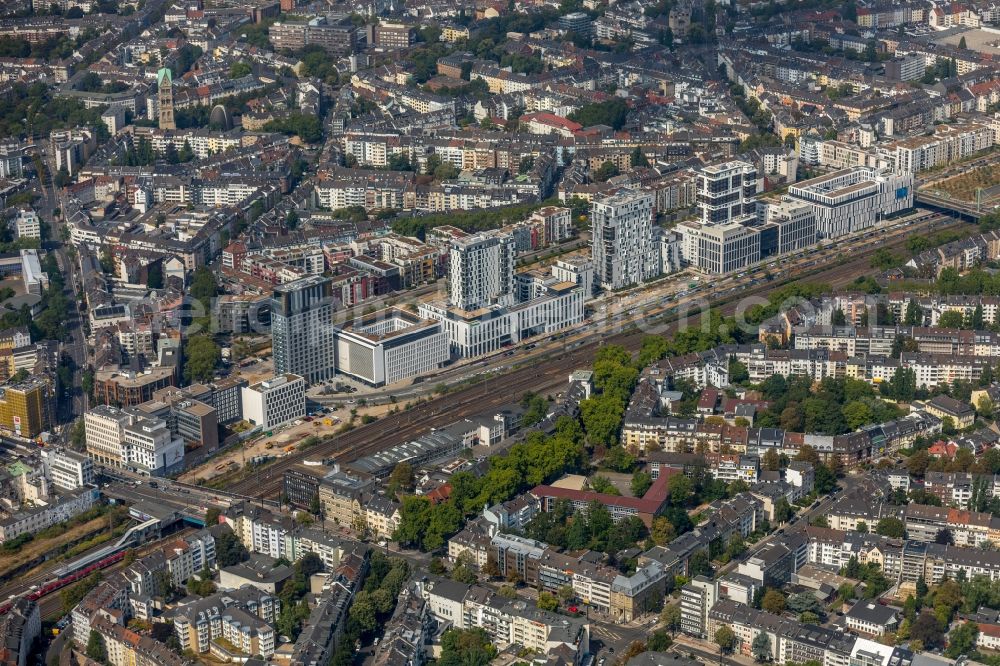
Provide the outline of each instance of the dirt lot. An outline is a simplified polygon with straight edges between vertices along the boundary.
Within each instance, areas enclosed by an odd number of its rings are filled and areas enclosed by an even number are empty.
[[[984,203],[992,198],[996,198],[1000,193],[997,188],[1000,184],[1000,170],[995,167],[980,167],[970,171],[935,184],[933,189],[941,191],[956,199],[972,203],[976,201],[978,187],[982,189],[982,196]]]
[[[351,409],[344,407],[326,415],[316,417],[310,422],[303,421],[299,426],[291,425],[281,430],[274,430],[272,437],[258,437],[221,455],[215,456],[208,462],[185,472],[178,479],[183,482],[190,483],[208,482],[223,476],[235,476],[238,470],[258,456],[282,457],[289,454],[288,447],[297,447],[309,437],[323,437],[335,434],[344,424],[351,421]],[[391,405],[352,407],[357,411],[353,422],[359,426],[365,417],[381,418],[396,406]]]

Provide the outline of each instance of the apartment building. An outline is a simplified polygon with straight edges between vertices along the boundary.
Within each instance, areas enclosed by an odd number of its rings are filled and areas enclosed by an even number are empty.
[[[213,641],[221,637],[248,655],[260,654],[265,657],[273,654],[275,637],[273,627],[280,613],[281,603],[277,597],[249,585],[245,585],[236,590],[218,592],[202,599],[179,607],[174,616],[174,629],[182,648],[198,654],[213,653]],[[269,655],[255,650],[269,650]]]
[[[450,265],[448,283],[449,303],[458,309],[471,311],[492,306],[509,306],[515,303],[514,273],[516,249],[513,239],[510,235],[497,232],[489,232],[481,234],[452,239],[449,250]]]
[[[701,638],[707,637],[709,611],[717,601],[718,591],[716,582],[704,576],[698,575],[681,588],[681,629],[684,633]]]
[[[623,191],[608,197],[593,201],[591,209],[592,239],[592,257],[595,285],[604,290],[616,290],[648,281],[660,274],[658,257],[653,250],[653,197],[650,193],[635,191]]]
[[[477,586],[471,586],[432,576],[415,584],[415,590],[427,603],[430,612],[441,625],[461,629],[482,628],[489,634],[492,641],[501,649],[514,645],[545,654],[560,648],[568,648],[576,659],[589,654],[590,627],[585,619],[558,615],[529,606],[523,601],[507,601],[498,597],[490,590]]]
[[[759,633],[764,633],[769,639],[772,660],[779,665],[792,662],[801,663],[814,660],[827,665],[849,666],[856,639],[853,635],[813,625],[804,625],[798,621],[771,614],[727,599],[720,599],[709,612],[707,635],[712,636],[723,626],[728,626],[736,635],[737,642],[734,652],[748,657],[752,656],[752,643]]]

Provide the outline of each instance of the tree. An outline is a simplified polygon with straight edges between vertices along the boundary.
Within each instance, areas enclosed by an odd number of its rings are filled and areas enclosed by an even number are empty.
[[[911,626],[910,634],[912,639],[921,641],[925,649],[937,647],[941,645],[943,637],[943,632],[937,619],[932,611],[925,609],[918,616]]]
[[[725,654],[731,653],[737,645],[737,637],[729,625],[723,625],[716,630],[714,638],[715,643],[719,646],[721,652]]]
[[[164,152],[164,156],[166,160],[169,164],[178,164],[180,161],[180,157],[177,149],[172,142],[166,144]]]
[[[244,61],[237,61],[231,65],[229,73],[229,79],[235,79],[242,78],[251,74],[252,73],[252,69],[250,65]]]
[[[652,526],[650,533],[651,537],[656,545],[664,546],[674,539],[676,534],[673,524],[665,516],[660,516],[653,519]]]
[[[785,610],[786,602],[784,595],[776,589],[768,589],[764,595],[761,604],[761,608],[766,611],[775,614],[780,614]]]
[[[551,611],[555,611],[558,607],[559,603],[557,598],[553,594],[543,591],[538,594],[537,601],[537,607],[542,610]]]
[[[394,496],[401,491],[409,492],[413,490],[415,482],[415,478],[412,465],[408,462],[403,461],[397,464],[393,469],[388,480],[388,490],[390,495]]]
[[[945,656],[955,659],[963,655],[969,654],[974,650],[979,631],[977,623],[966,621],[950,632],[948,639],[948,646],[945,652]]]
[[[207,382],[212,380],[215,369],[221,357],[220,348],[208,335],[199,335],[190,338],[185,348],[185,358],[184,377],[189,382]]]
[[[673,643],[673,639],[668,633],[661,631],[655,631],[649,638],[646,645],[646,649],[650,651],[663,652],[670,648]]]
[[[747,549],[746,544],[741,535],[737,531],[731,538],[727,546],[726,553],[731,560],[743,554]]]
[[[600,182],[604,182],[620,174],[620,170],[612,161],[608,160],[603,163],[594,174],[594,180]]]
[[[906,462],[907,468],[910,474],[916,477],[923,477],[930,463],[930,457],[926,449],[920,449],[909,456]]]
[[[958,47],[961,49],[968,49],[967,44],[966,37],[962,36],[960,39]]]
[[[778,471],[780,467],[780,459],[776,449],[774,448],[768,448],[762,459],[762,466],[768,471]]]
[[[497,649],[491,644],[489,636],[484,629],[480,628],[472,629],[447,629],[441,637],[441,657],[438,661],[439,666],[485,666],[497,655]]]
[[[178,154],[178,158],[180,162],[185,163],[192,161],[195,156],[192,148],[188,140],[186,138]],[[159,217],[158,219],[158,227],[163,223],[159,223]]]
[[[221,567],[232,566],[248,559],[249,554],[246,548],[233,532],[227,530],[221,533],[215,540],[217,564]]]
[[[760,631],[754,639],[751,645],[751,651],[755,661],[759,663],[769,661],[772,655],[771,650],[771,642],[767,633]]]
[[[477,582],[478,578],[470,566],[464,563],[460,563],[454,567],[451,573],[451,578],[457,582],[465,584],[473,584]]]
[[[962,312],[957,310],[947,310],[939,316],[938,325],[939,328],[949,328],[958,329],[963,327],[964,319]]]
[[[792,517],[793,513],[792,509],[786,497],[782,496],[777,501],[775,504],[774,513],[775,521],[778,523],[785,523]]]
[[[636,146],[632,154],[630,163],[633,168],[642,167],[649,167],[649,162],[644,153],[641,146]]]
[[[900,519],[890,516],[880,519],[876,527],[875,532],[880,535],[895,538],[903,538],[905,531],[904,523]]]
[[[604,465],[610,469],[623,473],[632,471],[635,467],[637,463],[635,457],[629,453],[621,446],[615,446],[610,449],[607,454],[604,461]]]
[[[97,631],[91,629],[86,647],[86,656],[103,664],[108,663],[108,655],[104,639]]]
[[[218,287],[215,276],[209,269],[203,266],[195,270],[189,290],[190,295],[199,301],[203,306],[206,312],[210,311],[212,299],[216,296]]]
[[[982,395],[977,402],[976,407],[977,414],[986,419],[992,419],[993,417],[995,407],[992,400],[991,401],[987,395]]]
[[[651,486],[653,482],[652,477],[646,472],[637,471],[633,475],[630,486],[631,491],[634,497],[640,497],[644,496]]]
[[[857,400],[845,405],[842,409],[843,416],[848,426],[851,430],[855,430],[862,426],[872,422],[874,417],[871,407],[865,402]]]
[[[163,271],[161,262],[157,261],[149,265],[147,273],[147,286],[151,289],[163,289]]]
[[[682,614],[679,605],[673,604],[665,605],[660,615],[660,621],[669,631],[674,632],[680,628]]]
[[[809,612],[819,615],[823,614],[823,606],[811,592],[803,592],[789,596],[786,602],[787,609],[798,614]]]
[[[669,479],[668,484],[669,493],[671,502],[676,506],[684,506],[693,495],[694,491],[694,483],[688,476],[681,474],[675,474]]]

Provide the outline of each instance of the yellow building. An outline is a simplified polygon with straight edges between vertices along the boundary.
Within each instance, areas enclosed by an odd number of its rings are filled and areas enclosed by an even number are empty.
[[[24,382],[0,389],[0,428],[25,438],[34,438],[49,427],[51,420],[51,408],[52,390],[49,380],[45,378],[33,378]]]
[[[467,40],[470,36],[470,32],[468,26],[447,25],[442,28],[441,39],[446,42],[453,43],[462,40]]]

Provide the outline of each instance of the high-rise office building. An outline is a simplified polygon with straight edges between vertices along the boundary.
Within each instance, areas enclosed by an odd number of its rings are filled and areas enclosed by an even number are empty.
[[[334,378],[335,370],[335,347],[333,321],[333,302],[331,280],[320,276],[310,276],[275,287],[271,301],[272,343],[275,374],[279,375],[291,373],[302,376],[310,384]]]
[[[658,251],[653,242],[654,197],[651,193],[636,191],[623,191],[593,202],[591,209],[592,235],[592,254],[595,284],[606,290],[615,290],[641,283],[658,276],[660,263]]]
[[[174,117],[174,108],[172,92],[172,74],[170,68],[160,68],[157,74],[157,92],[159,123],[159,129],[164,130],[172,130],[176,129],[176,125]]]
[[[449,255],[450,266],[449,275],[449,300],[451,305],[462,310],[474,310],[495,305],[509,306],[514,304],[516,292],[514,274],[516,255],[516,244],[510,235],[498,232],[489,232],[452,240]]]

